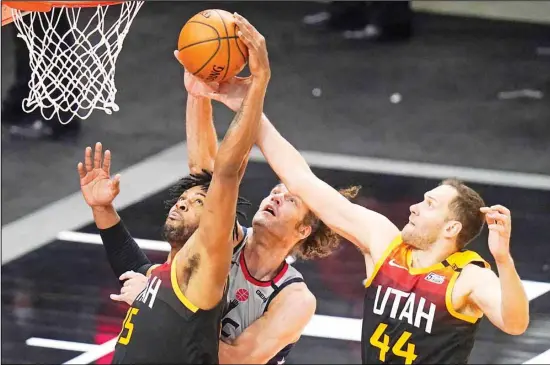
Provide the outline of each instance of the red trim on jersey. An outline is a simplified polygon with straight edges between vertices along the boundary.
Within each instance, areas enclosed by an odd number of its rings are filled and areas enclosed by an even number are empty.
[[[245,262],[244,253],[244,248],[241,252],[239,260],[241,269],[244,275],[246,280],[253,284],[257,286],[266,287],[270,286],[272,282],[276,282],[280,280],[284,275],[288,269],[288,264],[285,260],[283,267],[275,277],[271,280],[265,281],[261,281],[254,278],[249,272]]]

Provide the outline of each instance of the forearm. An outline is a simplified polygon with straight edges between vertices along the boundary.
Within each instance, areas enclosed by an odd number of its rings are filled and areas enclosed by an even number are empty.
[[[132,237],[126,228],[123,222],[118,217],[119,221],[114,225],[105,229],[100,229],[100,234],[107,257],[113,271],[118,279],[124,272],[129,271],[139,272],[145,275],[149,266],[152,264]]]
[[[191,173],[196,173],[200,172],[204,169],[212,171],[214,166],[214,162],[217,152],[218,147],[217,142],[217,136],[213,121],[212,105],[210,99],[203,97],[198,97],[188,94],[186,112],[186,134],[188,157],[188,163]]]
[[[232,122],[220,146],[215,163],[215,170],[221,174],[237,174],[245,163],[252,146],[256,140],[260,124],[260,119],[263,111],[264,101],[268,80],[259,78],[254,78],[241,107]]]
[[[243,364],[242,358],[240,355],[238,350],[236,346],[233,346],[222,341],[219,341],[219,364]]]
[[[219,345],[219,364],[264,364],[268,362],[271,358],[267,358],[261,354],[259,350],[262,348],[261,344],[257,344],[257,347],[251,351],[248,347],[240,346],[237,344],[228,344],[220,340]]]
[[[265,157],[269,165],[290,191],[297,192],[304,175],[311,173],[311,169],[305,160],[292,144],[289,143],[276,129],[265,115],[262,116],[259,133],[256,143]]]
[[[520,278],[517,272],[512,258],[511,257],[503,262],[497,262],[497,266],[501,288],[501,313],[504,326],[512,333],[522,334],[529,324],[529,302]]]

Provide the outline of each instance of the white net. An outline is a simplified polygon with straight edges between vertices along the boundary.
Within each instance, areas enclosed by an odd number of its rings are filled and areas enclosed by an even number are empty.
[[[86,120],[95,109],[102,110],[108,114],[120,110],[115,101],[117,90],[115,86],[115,68],[117,59],[132,21],[145,1],[126,1],[121,4],[89,8],[69,7],[54,7],[50,12],[32,12],[24,18],[19,10],[11,9],[19,37],[25,41],[29,50],[30,66],[32,74],[29,84],[29,96],[23,100],[23,110],[29,113],[39,108],[43,117],[48,120],[56,116],[62,124],[68,123],[75,117]],[[119,10],[119,14],[113,14],[115,9]],[[110,7],[112,11],[107,18]]]

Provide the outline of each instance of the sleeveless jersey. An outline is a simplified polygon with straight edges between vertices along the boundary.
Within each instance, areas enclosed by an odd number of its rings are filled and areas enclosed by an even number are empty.
[[[129,364],[148,363],[165,364],[169,363],[188,364],[215,364],[219,362],[218,358],[220,323],[226,299],[221,299],[219,304],[211,310],[203,311],[191,303],[184,295],[177,282],[174,260],[171,264],[166,263],[155,268],[151,272],[146,288],[141,292],[127,312],[115,349],[113,363],[125,363]]]
[[[412,249],[398,236],[389,246],[383,256],[376,264],[372,276],[366,281],[366,288],[362,334],[362,360],[364,364],[420,364],[425,363],[466,364],[470,355],[481,318],[458,313],[452,305],[451,296],[455,281],[464,267],[470,263],[489,268],[489,264],[482,259],[477,253],[466,250],[454,253],[442,262],[427,268],[411,268]]]
[[[285,262],[278,274],[271,281],[259,281],[252,277],[247,268],[244,255],[244,249],[246,242],[246,237],[250,233],[250,229],[247,229],[247,234],[243,240],[234,250],[230,274],[230,284],[227,299],[227,303],[222,323],[221,339],[225,341],[231,341],[240,335],[243,331],[264,314],[273,298],[284,288],[293,283],[304,281],[302,275],[293,267]],[[272,359],[267,364],[283,364],[287,356],[294,344],[289,344]]]

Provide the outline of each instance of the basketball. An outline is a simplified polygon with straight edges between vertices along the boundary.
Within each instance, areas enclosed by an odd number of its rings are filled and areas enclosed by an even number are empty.
[[[248,61],[248,49],[236,34],[237,28],[232,14],[226,11],[217,9],[210,9],[200,12],[189,19],[182,29],[179,36],[177,57],[180,63],[191,73],[207,82],[223,82],[240,73]]]

